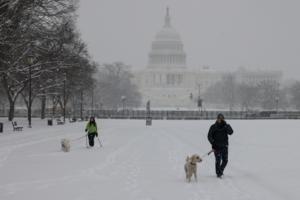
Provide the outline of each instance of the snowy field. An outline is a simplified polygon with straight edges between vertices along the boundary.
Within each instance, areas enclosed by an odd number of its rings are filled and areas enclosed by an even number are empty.
[[[229,163],[223,179],[216,179],[214,172],[214,156],[206,157],[198,167],[198,182],[186,183],[183,167],[186,156],[195,153],[202,155],[211,149],[206,137],[209,126],[214,121],[153,121],[153,127],[145,127],[145,121],[115,120],[97,120],[101,129],[100,134],[104,147],[100,149],[97,142],[95,148],[89,150],[85,146],[85,139],[74,141],[71,146],[71,152],[67,153],[60,152],[60,139],[65,137],[71,139],[81,137],[84,133],[85,122],[80,122],[59,126],[47,127],[45,121],[34,120],[33,129],[27,129],[24,122],[24,132],[11,132],[11,125],[4,119],[0,120],[5,122],[5,133],[0,135],[0,200],[7,200],[100,200],[212,200],[295,200],[300,199],[299,187],[300,155],[299,145],[300,135],[300,121],[228,121],[235,131],[230,140]]]

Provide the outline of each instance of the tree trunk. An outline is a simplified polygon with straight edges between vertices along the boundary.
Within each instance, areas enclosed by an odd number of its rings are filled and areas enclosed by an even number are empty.
[[[25,87],[25,85],[23,85],[15,92],[14,92],[11,90],[7,80],[7,78],[5,75],[2,79],[2,85],[4,89],[6,92],[9,103],[9,109],[8,120],[11,121],[13,120],[14,116],[15,109],[15,105],[16,99],[17,99],[19,94],[22,92]]]
[[[52,120],[55,116],[56,106],[55,98],[53,95],[52,104]]]
[[[28,110],[27,114],[28,112],[28,127],[31,128],[31,119],[32,113],[31,115],[32,108],[31,110],[31,105],[28,105],[27,110]]]
[[[80,117],[82,121],[83,119],[83,92],[81,89],[80,96]]]
[[[15,102],[13,101],[9,101],[9,111],[8,120],[11,121],[13,120],[14,116],[15,106]]]
[[[45,119],[45,115],[46,111],[45,112],[46,108],[46,96],[42,96],[41,99],[41,119]]]
[[[28,127],[31,128],[31,102],[30,102],[31,100],[29,99],[27,100],[25,95],[22,93],[21,94],[22,96],[27,109],[27,113]]]

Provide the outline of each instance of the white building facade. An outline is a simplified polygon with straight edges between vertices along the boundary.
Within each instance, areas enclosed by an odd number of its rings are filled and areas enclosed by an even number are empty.
[[[186,108],[191,109],[197,107],[197,101],[208,88],[217,82],[222,80],[222,79],[226,73],[219,71],[210,70],[209,67],[193,70],[187,68],[186,63],[187,56],[184,50],[184,45],[178,32],[172,27],[171,20],[168,7],[163,27],[156,35],[152,43],[150,52],[148,56],[148,64],[145,70],[134,71],[134,81],[139,88],[144,106],[149,99],[151,103],[151,107],[160,108]],[[268,78],[276,79],[280,78],[280,74],[268,74],[267,72],[261,73],[259,73],[259,80],[264,79],[264,75]],[[238,72],[243,74],[239,79],[240,82],[242,78],[248,76],[243,72]],[[252,73],[251,78],[256,76]]]

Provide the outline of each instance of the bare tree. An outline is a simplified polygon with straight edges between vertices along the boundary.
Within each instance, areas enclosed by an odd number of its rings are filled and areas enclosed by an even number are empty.
[[[300,82],[299,81],[295,82],[290,88],[289,91],[290,99],[290,103],[298,110],[300,110]]]
[[[214,104],[224,105],[228,106],[229,110],[232,110],[234,106],[236,103],[236,98],[235,96],[237,88],[237,84],[233,75],[231,74],[226,74],[222,79],[222,80],[213,85],[205,91],[204,98],[206,102],[210,102]]]
[[[236,90],[237,101],[240,105],[241,106],[241,110],[245,110],[246,111],[251,110],[256,104],[257,106],[258,99],[257,101],[258,95],[258,89],[256,85],[252,85],[244,83],[237,85],[237,92]]]
[[[39,96],[41,100],[41,117],[44,118],[46,97],[49,93],[56,93],[57,102],[65,111],[69,97],[76,87],[81,83],[80,79],[87,77],[92,81],[90,70],[86,69],[93,69],[85,44],[80,39],[75,24],[75,19],[76,1],[68,0],[43,0],[11,1],[5,0],[0,2],[0,65],[1,81],[7,95],[10,105],[10,110],[9,119],[12,120],[14,111],[15,103],[21,93],[28,111],[28,120],[31,121],[31,107],[34,100]],[[63,92],[61,90],[63,83],[66,86]]]
[[[279,100],[279,83],[275,81],[269,82],[271,81],[263,81],[259,83],[257,87],[258,91],[258,98],[260,106],[264,109],[269,110],[277,109]]]
[[[137,86],[133,84],[131,80],[133,75],[130,72],[129,66],[119,62],[111,64],[105,64],[100,71],[98,79],[98,87],[96,88],[98,96],[97,97],[97,101],[103,105],[108,108],[118,108],[119,105],[126,103],[126,106],[132,107],[139,106],[141,102],[141,96],[138,91]],[[123,101],[122,99],[123,96]]]

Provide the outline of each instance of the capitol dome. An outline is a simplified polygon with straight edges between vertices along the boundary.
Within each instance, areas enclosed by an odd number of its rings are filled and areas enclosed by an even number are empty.
[[[180,36],[175,29],[170,26],[167,26],[165,27],[160,31],[156,34],[155,39],[156,43],[158,41],[177,41],[181,43],[181,39]]]
[[[171,68],[181,68],[186,66],[186,55],[183,49],[183,44],[180,36],[177,32],[172,26],[171,24],[171,20],[169,12],[169,8],[167,8],[167,12],[165,18],[165,22],[163,28],[157,33],[153,42],[152,43],[151,50],[149,54],[149,61],[148,65],[150,68],[153,67],[166,68],[164,67]]]

